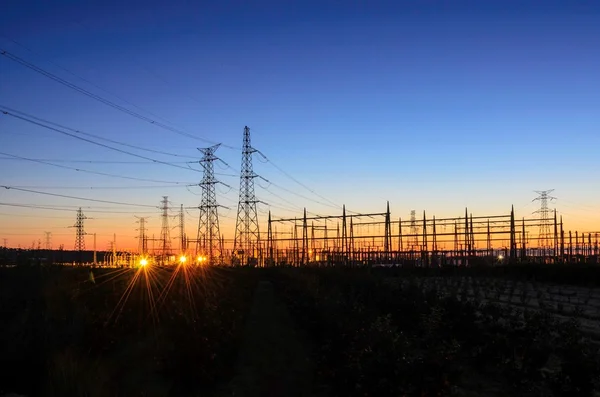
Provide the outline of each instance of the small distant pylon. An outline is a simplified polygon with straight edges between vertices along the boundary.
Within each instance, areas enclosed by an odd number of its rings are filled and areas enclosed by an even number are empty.
[[[218,207],[219,207],[216,196],[216,184],[221,183],[214,177],[214,162],[218,160],[224,162],[214,154],[221,144],[218,144],[210,147],[197,149],[204,155],[200,161],[200,163],[203,168],[203,178],[200,184],[202,191],[201,202],[199,207],[200,213],[196,245],[196,254],[208,258],[208,264],[222,264],[223,260],[223,250],[219,224]]]
[[[146,225],[146,221],[149,217],[140,217],[136,216],[136,218],[138,218],[139,227],[138,229],[139,233],[138,240],[138,253],[143,256],[147,254],[148,250],[147,246]]]
[[[51,235],[53,233],[45,231],[47,232],[44,232],[45,236],[45,249],[47,250],[52,250]]]
[[[250,129],[246,126],[244,130],[241,171],[238,210],[236,220],[236,228],[234,242],[234,255],[238,256],[242,265],[257,265],[260,254],[260,234],[258,221],[257,208],[258,199],[256,199],[254,187],[254,180],[258,175],[254,173],[252,163],[252,154],[257,151],[251,146],[250,133]]]
[[[551,201],[557,198],[548,195],[555,190],[552,189],[548,190],[534,192],[540,195],[531,201],[540,201],[540,209],[533,213],[539,215],[538,247],[542,255],[546,256],[550,247],[554,245],[554,237],[551,230],[552,221],[550,217],[550,212],[548,208],[548,201]]]
[[[415,210],[411,210],[410,224],[411,244],[411,251],[415,251],[417,250],[419,245],[418,240],[418,236],[416,218],[416,212]]]
[[[169,224],[169,205],[168,196],[163,196],[163,200],[161,202],[161,208],[162,212],[161,216],[162,220],[161,235],[160,239],[161,241],[161,248],[162,264],[166,263],[171,252],[171,244]]]
[[[85,240],[84,221],[86,217],[83,213],[81,207],[77,211],[76,222],[74,226],[76,230],[75,251],[85,251]]]

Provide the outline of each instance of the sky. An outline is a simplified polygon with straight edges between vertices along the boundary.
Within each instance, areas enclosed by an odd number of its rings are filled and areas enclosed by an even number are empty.
[[[0,185],[13,188],[0,190],[0,245],[27,247],[51,231],[53,247],[73,248],[76,207],[85,210],[85,232],[98,234],[98,249],[105,249],[116,232],[119,249],[136,249],[136,216],[148,216],[149,233],[159,236],[161,221],[159,207],[162,196],[168,196],[175,216],[180,205],[185,206],[186,234],[196,237],[201,189],[197,185],[202,177],[198,148],[223,143],[216,153],[225,163],[214,165],[223,184],[217,188],[222,234],[233,238],[238,196],[243,128],[250,126],[253,146],[265,156],[254,154],[254,171],[267,180],[255,179],[263,234],[268,210],[276,217],[300,216],[303,208],[318,214],[340,214],[342,204],[354,212],[382,212],[389,200],[393,219],[408,218],[412,209],[439,217],[464,215],[465,206],[475,215],[507,214],[513,204],[518,217],[535,217],[537,190],[554,189],[549,207],[563,214],[566,230],[600,231],[600,78],[600,4],[592,1],[237,1],[102,2],[4,0],[0,20],[0,80],[0,105],[11,114],[0,114]],[[19,119],[13,115],[23,114],[78,131],[131,145],[126,146],[88,138],[131,153],[123,153]],[[15,62],[14,56],[118,106],[118,110]],[[17,207],[13,204],[43,206],[47,209]],[[58,197],[41,193],[67,195],[79,198]]]

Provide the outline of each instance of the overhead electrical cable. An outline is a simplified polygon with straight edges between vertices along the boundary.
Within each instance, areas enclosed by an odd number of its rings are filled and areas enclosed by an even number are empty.
[[[6,110],[1,110],[3,114],[19,119],[44,128],[49,129],[74,138],[80,140],[118,152],[153,162],[178,168],[198,172],[202,172],[189,167],[187,167],[167,162],[136,154],[130,151],[124,150],[108,145],[85,138],[76,135],[42,123],[24,116],[21,116]],[[0,105],[0,109],[6,109],[5,107]]]
[[[160,150],[150,149],[122,142],[112,139],[103,137],[99,135],[83,131],[65,126],[58,123],[43,119],[6,106],[0,106],[2,108],[9,112],[25,117],[59,128],[73,132],[77,134],[84,135],[96,139],[131,148],[142,151],[176,157],[183,158],[195,158],[197,157],[171,153]],[[187,161],[190,163],[194,163],[198,161]]]
[[[216,144],[216,142],[193,135],[189,133],[157,121],[113,102],[87,90],[72,83],[41,68],[3,49],[0,49],[0,54],[34,71],[82,94],[98,101],[108,106],[156,126],[183,136],[212,144]],[[221,145],[231,149],[237,149],[239,148],[227,145]]]
[[[58,208],[55,206],[47,206],[34,204],[30,204],[10,203],[0,202],[0,206],[6,206],[24,208],[57,211],[77,212],[77,209],[62,208]],[[86,212],[95,213],[121,214],[131,214],[131,211],[115,211],[99,210],[89,209],[95,207],[80,207],[86,209]],[[155,211],[135,211],[135,213],[154,214],[157,212]]]
[[[158,183],[166,183],[176,185],[190,185],[190,182],[177,182],[161,180],[133,177],[126,176],[95,171],[88,170],[56,164],[51,163],[47,161],[40,160],[28,158],[7,153],[1,152],[0,151],[0,155],[8,156],[23,160],[34,162],[60,168],[72,170],[87,173],[105,176],[124,179]]]
[[[29,189],[25,189],[17,188],[12,186],[0,185],[0,187],[8,190],[12,190],[31,193],[52,196],[79,200],[88,201],[121,205],[138,207],[157,208],[159,207],[157,206],[142,204],[138,204],[106,200],[87,198],[80,197],[60,194],[38,191]]]

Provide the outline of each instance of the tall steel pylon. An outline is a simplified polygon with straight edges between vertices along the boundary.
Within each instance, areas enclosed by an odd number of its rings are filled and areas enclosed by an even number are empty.
[[[223,263],[223,258],[218,213],[218,205],[216,197],[216,184],[221,183],[214,177],[214,162],[218,160],[222,161],[214,154],[221,144],[218,144],[210,147],[197,149],[204,155],[200,161],[200,163],[203,168],[203,178],[200,184],[202,191],[201,203],[199,207],[200,213],[196,245],[196,254],[208,258],[208,264]]]
[[[239,256],[242,265],[250,264],[255,265],[258,261],[258,257],[260,253],[260,236],[257,212],[257,200],[255,195],[254,184],[254,179],[258,176],[253,172],[252,159],[252,154],[257,151],[251,146],[250,133],[250,129],[246,126],[244,130],[240,182],[239,199],[234,242],[234,255]]]
[[[169,224],[169,215],[168,213],[169,209],[169,205],[168,196],[163,196],[163,200],[161,202],[161,208],[162,212],[161,216],[162,220],[161,235],[160,239],[161,241],[161,251],[162,261],[163,265],[167,260],[167,257],[171,254],[171,244]]]
[[[140,217],[136,216],[136,218],[138,218],[139,227],[138,229],[139,233],[138,240],[138,253],[141,255],[146,255],[148,251],[147,246],[146,225],[146,221],[149,217]]]
[[[77,211],[76,222],[74,226],[76,229],[75,251],[81,251],[85,250],[85,241],[84,220],[88,218],[83,214],[81,207]]]
[[[540,223],[538,238],[538,248],[542,250],[542,254],[545,255],[547,250],[554,245],[554,237],[551,231],[551,224],[550,213],[548,207],[548,200],[552,201],[556,198],[548,195],[554,191],[554,188],[549,190],[541,191],[535,191],[539,196],[531,201],[540,201],[540,209],[534,212],[534,214],[539,214]]]

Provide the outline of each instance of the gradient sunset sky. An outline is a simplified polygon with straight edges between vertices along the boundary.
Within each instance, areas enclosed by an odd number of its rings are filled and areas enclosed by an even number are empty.
[[[408,218],[411,209],[439,217],[463,215],[465,206],[475,215],[505,214],[514,205],[518,217],[531,217],[539,205],[534,190],[555,189],[550,206],[563,215],[566,230],[600,231],[600,3],[596,1],[227,1],[204,2],[40,1],[4,0],[0,14],[0,48],[78,86],[164,125],[226,146],[216,152],[230,167],[216,166],[220,179],[232,188],[219,186],[218,197],[221,204],[221,231],[232,239],[237,205],[243,126],[251,127],[252,142],[273,164],[255,156],[254,170],[270,182],[256,180],[256,196],[271,206],[260,205],[261,222],[270,208],[274,217],[300,215],[303,207],[318,214],[340,214],[342,204],[357,212],[381,212],[389,199],[393,218]],[[15,190],[0,189],[0,244],[29,246],[51,230],[53,247],[74,248],[75,208],[82,206],[88,218],[85,231],[98,234],[98,248],[103,250],[116,232],[119,249],[137,248],[135,215],[148,217],[149,234],[160,232],[159,202],[166,194],[176,210],[182,203],[186,208],[186,232],[195,239],[201,188],[184,186],[199,183],[202,173],[185,168],[200,157],[197,149],[211,144],[164,129],[96,101],[0,55],[0,105],[77,130],[133,145],[179,156],[152,153],[113,144],[109,145],[184,168],[153,163],[73,138],[7,115],[0,115],[0,185],[50,193],[134,204],[126,205],[88,201]],[[28,161],[21,158],[40,159],[57,165],[154,181],[120,179]],[[44,206],[49,209],[15,207],[8,204]]]

